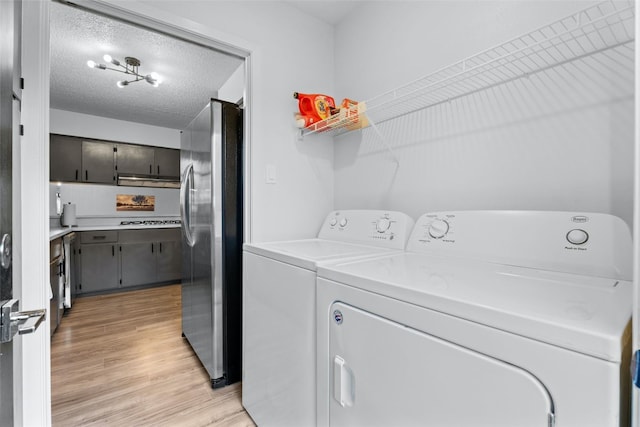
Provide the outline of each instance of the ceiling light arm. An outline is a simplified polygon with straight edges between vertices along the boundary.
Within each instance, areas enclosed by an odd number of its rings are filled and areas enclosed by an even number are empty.
[[[143,75],[139,73],[140,62],[137,58],[131,57],[125,57],[125,64],[124,64],[107,54],[102,58],[107,62],[114,65],[119,68],[110,67],[104,64],[98,64],[91,60],[87,62],[88,67],[104,70],[110,70],[129,75],[135,76],[135,80],[123,80],[117,82],[117,86],[121,88],[135,82],[143,80],[155,87],[158,87],[160,80],[156,73],[152,73],[147,75]]]

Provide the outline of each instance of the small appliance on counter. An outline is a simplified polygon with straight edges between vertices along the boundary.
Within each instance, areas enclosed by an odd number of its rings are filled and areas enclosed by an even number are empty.
[[[62,213],[60,221],[62,226],[69,227],[77,225],[76,208],[75,204],[68,203],[63,205]]]

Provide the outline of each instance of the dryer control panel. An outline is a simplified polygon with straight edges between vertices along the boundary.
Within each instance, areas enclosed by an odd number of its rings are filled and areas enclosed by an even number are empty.
[[[460,257],[548,270],[629,280],[632,276],[631,256],[632,252],[631,233],[626,223],[619,218],[609,214],[537,211],[455,211],[427,213],[419,218],[409,239],[407,251]]]
[[[367,210],[345,210],[330,212],[325,220],[317,238],[366,244],[394,249],[404,249],[414,224],[413,219],[403,213],[395,211]]]

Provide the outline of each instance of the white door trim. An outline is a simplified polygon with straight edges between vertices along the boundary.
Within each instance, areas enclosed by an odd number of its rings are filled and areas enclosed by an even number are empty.
[[[634,186],[633,241],[633,305],[632,328],[633,333],[632,342],[632,351],[634,352],[640,348],[640,321],[639,317],[640,313],[640,117],[637,112],[640,111],[640,48],[637,42],[635,44],[635,109],[634,158]],[[632,405],[631,424],[634,427],[640,427],[640,390],[632,384],[632,396],[631,407]],[[635,18],[635,37],[637,41],[640,36],[640,18],[636,13]]]
[[[24,135],[21,140],[20,154],[20,205],[21,221],[20,236],[21,246],[14,249],[20,252],[22,289],[20,297],[22,310],[49,308],[48,288],[49,278],[49,193],[48,189],[49,165],[49,17],[50,2],[46,1],[23,1],[22,50],[22,75],[26,84],[22,94],[21,122],[24,126]],[[51,424],[50,367],[50,344],[49,319],[35,333],[21,337],[21,371],[16,379],[20,384],[16,389],[16,400],[15,425],[36,426],[46,426]]]

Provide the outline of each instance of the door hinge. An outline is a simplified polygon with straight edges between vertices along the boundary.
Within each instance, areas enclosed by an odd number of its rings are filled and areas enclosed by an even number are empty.
[[[20,127],[20,132],[19,130],[20,136],[24,136],[24,125],[21,124]]]
[[[119,284],[122,284],[122,279],[120,279],[119,282]]]
[[[25,83],[24,78],[20,78],[20,88],[23,89],[24,89],[25,85]]]

